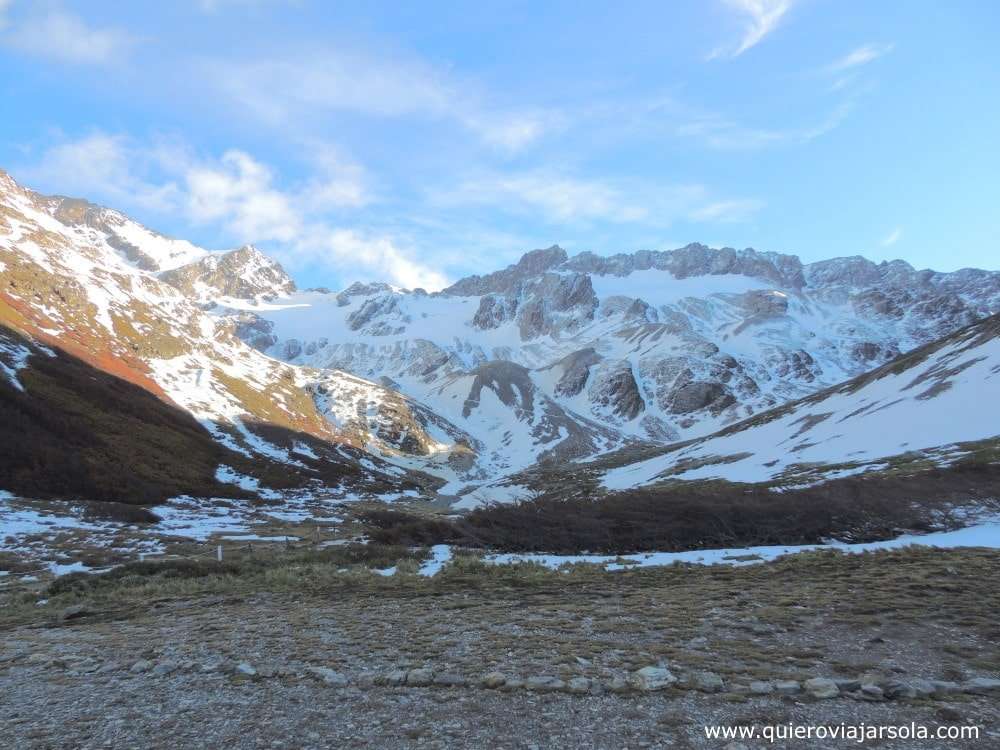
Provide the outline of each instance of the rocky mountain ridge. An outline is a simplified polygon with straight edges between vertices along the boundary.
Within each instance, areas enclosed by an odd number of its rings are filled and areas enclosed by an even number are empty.
[[[264,305],[231,299],[214,311],[239,321],[241,336],[270,355],[289,362],[341,369],[388,384],[466,428],[486,444],[494,431],[494,474],[521,469],[543,457],[580,458],[635,441],[667,443],[704,435],[752,415],[848,379],[1000,309],[1000,273],[970,269],[949,273],[916,270],[902,260],[877,264],[859,257],[804,264],[795,256],[691,245],[672,251],[642,251],[603,258],[587,252],[571,257],[559,246],[532,252],[502,271],[462,279],[439,293],[400,290],[379,284],[356,284],[338,294],[313,291],[276,297]],[[456,411],[452,404],[480,398],[463,389],[473,385],[468,375],[487,365],[497,368],[504,363],[492,393],[523,387],[585,428],[588,440],[569,441],[563,429],[542,428],[529,435],[535,449],[516,456],[502,441],[516,433],[507,424],[475,425],[475,415]]]
[[[804,265],[796,256],[700,245],[603,257],[587,252],[571,256],[557,246],[528,253],[506,269],[460,280],[440,292],[400,289],[378,282],[353,284],[342,291],[299,290],[280,264],[250,245],[220,254],[164,237],[113,211],[79,200],[33,194],[0,172],[0,322],[44,345],[55,345],[172,402],[197,418],[224,447],[293,467],[301,461],[294,441],[274,437],[272,427],[329,444],[337,458],[371,467],[373,487],[407,482],[466,504],[505,498],[504,478],[540,463],[584,460],[627,446],[649,446],[694,438],[858,375],[1000,309],[1000,273],[970,269],[949,273],[916,270],[902,261],[877,264],[855,256]]]

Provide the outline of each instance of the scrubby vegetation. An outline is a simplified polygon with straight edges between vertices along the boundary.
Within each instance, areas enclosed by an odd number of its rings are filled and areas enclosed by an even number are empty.
[[[138,386],[94,368],[68,354],[56,351],[56,357],[36,353],[18,376],[25,390],[16,389],[9,381],[0,377],[0,443],[5,447],[0,456],[0,488],[32,498],[79,498],[135,504],[152,504],[178,494],[217,495],[221,487],[215,480],[215,470],[222,457],[222,450],[192,417]],[[30,345],[8,329],[0,329],[1,336]]]
[[[905,531],[928,531],[960,525],[954,511],[964,504],[990,504],[990,488],[1000,494],[1000,467],[981,466],[952,471],[936,470],[905,479],[845,479],[818,487],[778,493],[763,487],[714,482],[676,484],[612,493],[593,500],[552,492],[526,502],[480,508],[463,517],[450,519],[387,509],[369,510],[361,515],[371,538],[381,543],[410,545],[445,543],[515,552],[541,551],[571,553],[585,551],[616,554],[652,550],[670,551],[738,546],[819,543],[832,537],[846,541],[870,541],[891,538]]]
[[[232,557],[221,563],[211,558],[199,559],[173,559],[128,563],[97,574],[79,572],[67,574],[55,579],[44,591],[44,596],[53,597],[67,594],[82,595],[109,589],[156,585],[164,582],[211,578],[236,578],[249,581],[275,575],[276,571],[291,571],[316,566],[334,571],[359,566],[368,569],[381,569],[404,564],[415,564],[426,556],[426,550],[416,550],[398,546],[374,544],[346,544],[317,549],[287,551],[279,549]]]

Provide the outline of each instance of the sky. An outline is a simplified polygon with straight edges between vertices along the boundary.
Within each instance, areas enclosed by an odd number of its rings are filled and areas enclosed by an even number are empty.
[[[1000,5],[992,0],[861,2],[853,0],[676,0],[672,2],[394,2],[330,3],[319,0],[180,0],[158,3],[52,0],[0,0],[0,167],[36,191],[82,197],[121,210],[154,229],[216,250],[252,243],[281,261],[301,285],[341,288],[355,280],[380,280],[434,291],[463,276],[502,268],[530,249],[559,244],[572,253],[670,249],[692,242],[795,254],[807,262],[857,254],[878,261],[901,258],[920,268],[1000,267]]]

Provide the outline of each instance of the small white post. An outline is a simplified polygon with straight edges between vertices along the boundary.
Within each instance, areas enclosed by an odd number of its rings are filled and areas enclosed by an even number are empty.
[[[145,557],[145,553],[141,552],[139,554],[139,560],[140,562],[144,562]]]
[[[217,560],[218,562],[222,562],[223,558],[223,548],[221,544],[217,546]]]

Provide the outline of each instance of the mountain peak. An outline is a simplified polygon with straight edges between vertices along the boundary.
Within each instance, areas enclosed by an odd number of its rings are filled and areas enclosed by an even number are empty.
[[[248,300],[271,298],[296,291],[296,285],[280,264],[252,245],[248,244],[227,252],[210,254],[196,261],[161,274],[161,279],[203,302],[208,302],[217,297]]]
[[[474,275],[460,280],[441,292],[447,295],[472,295],[476,296],[491,293],[505,293],[511,291],[521,282],[527,279],[538,276],[566,262],[568,257],[566,251],[557,245],[553,245],[548,248],[533,250],[524,254],[516,264],[510,265],[505,269],[484,276]]]

